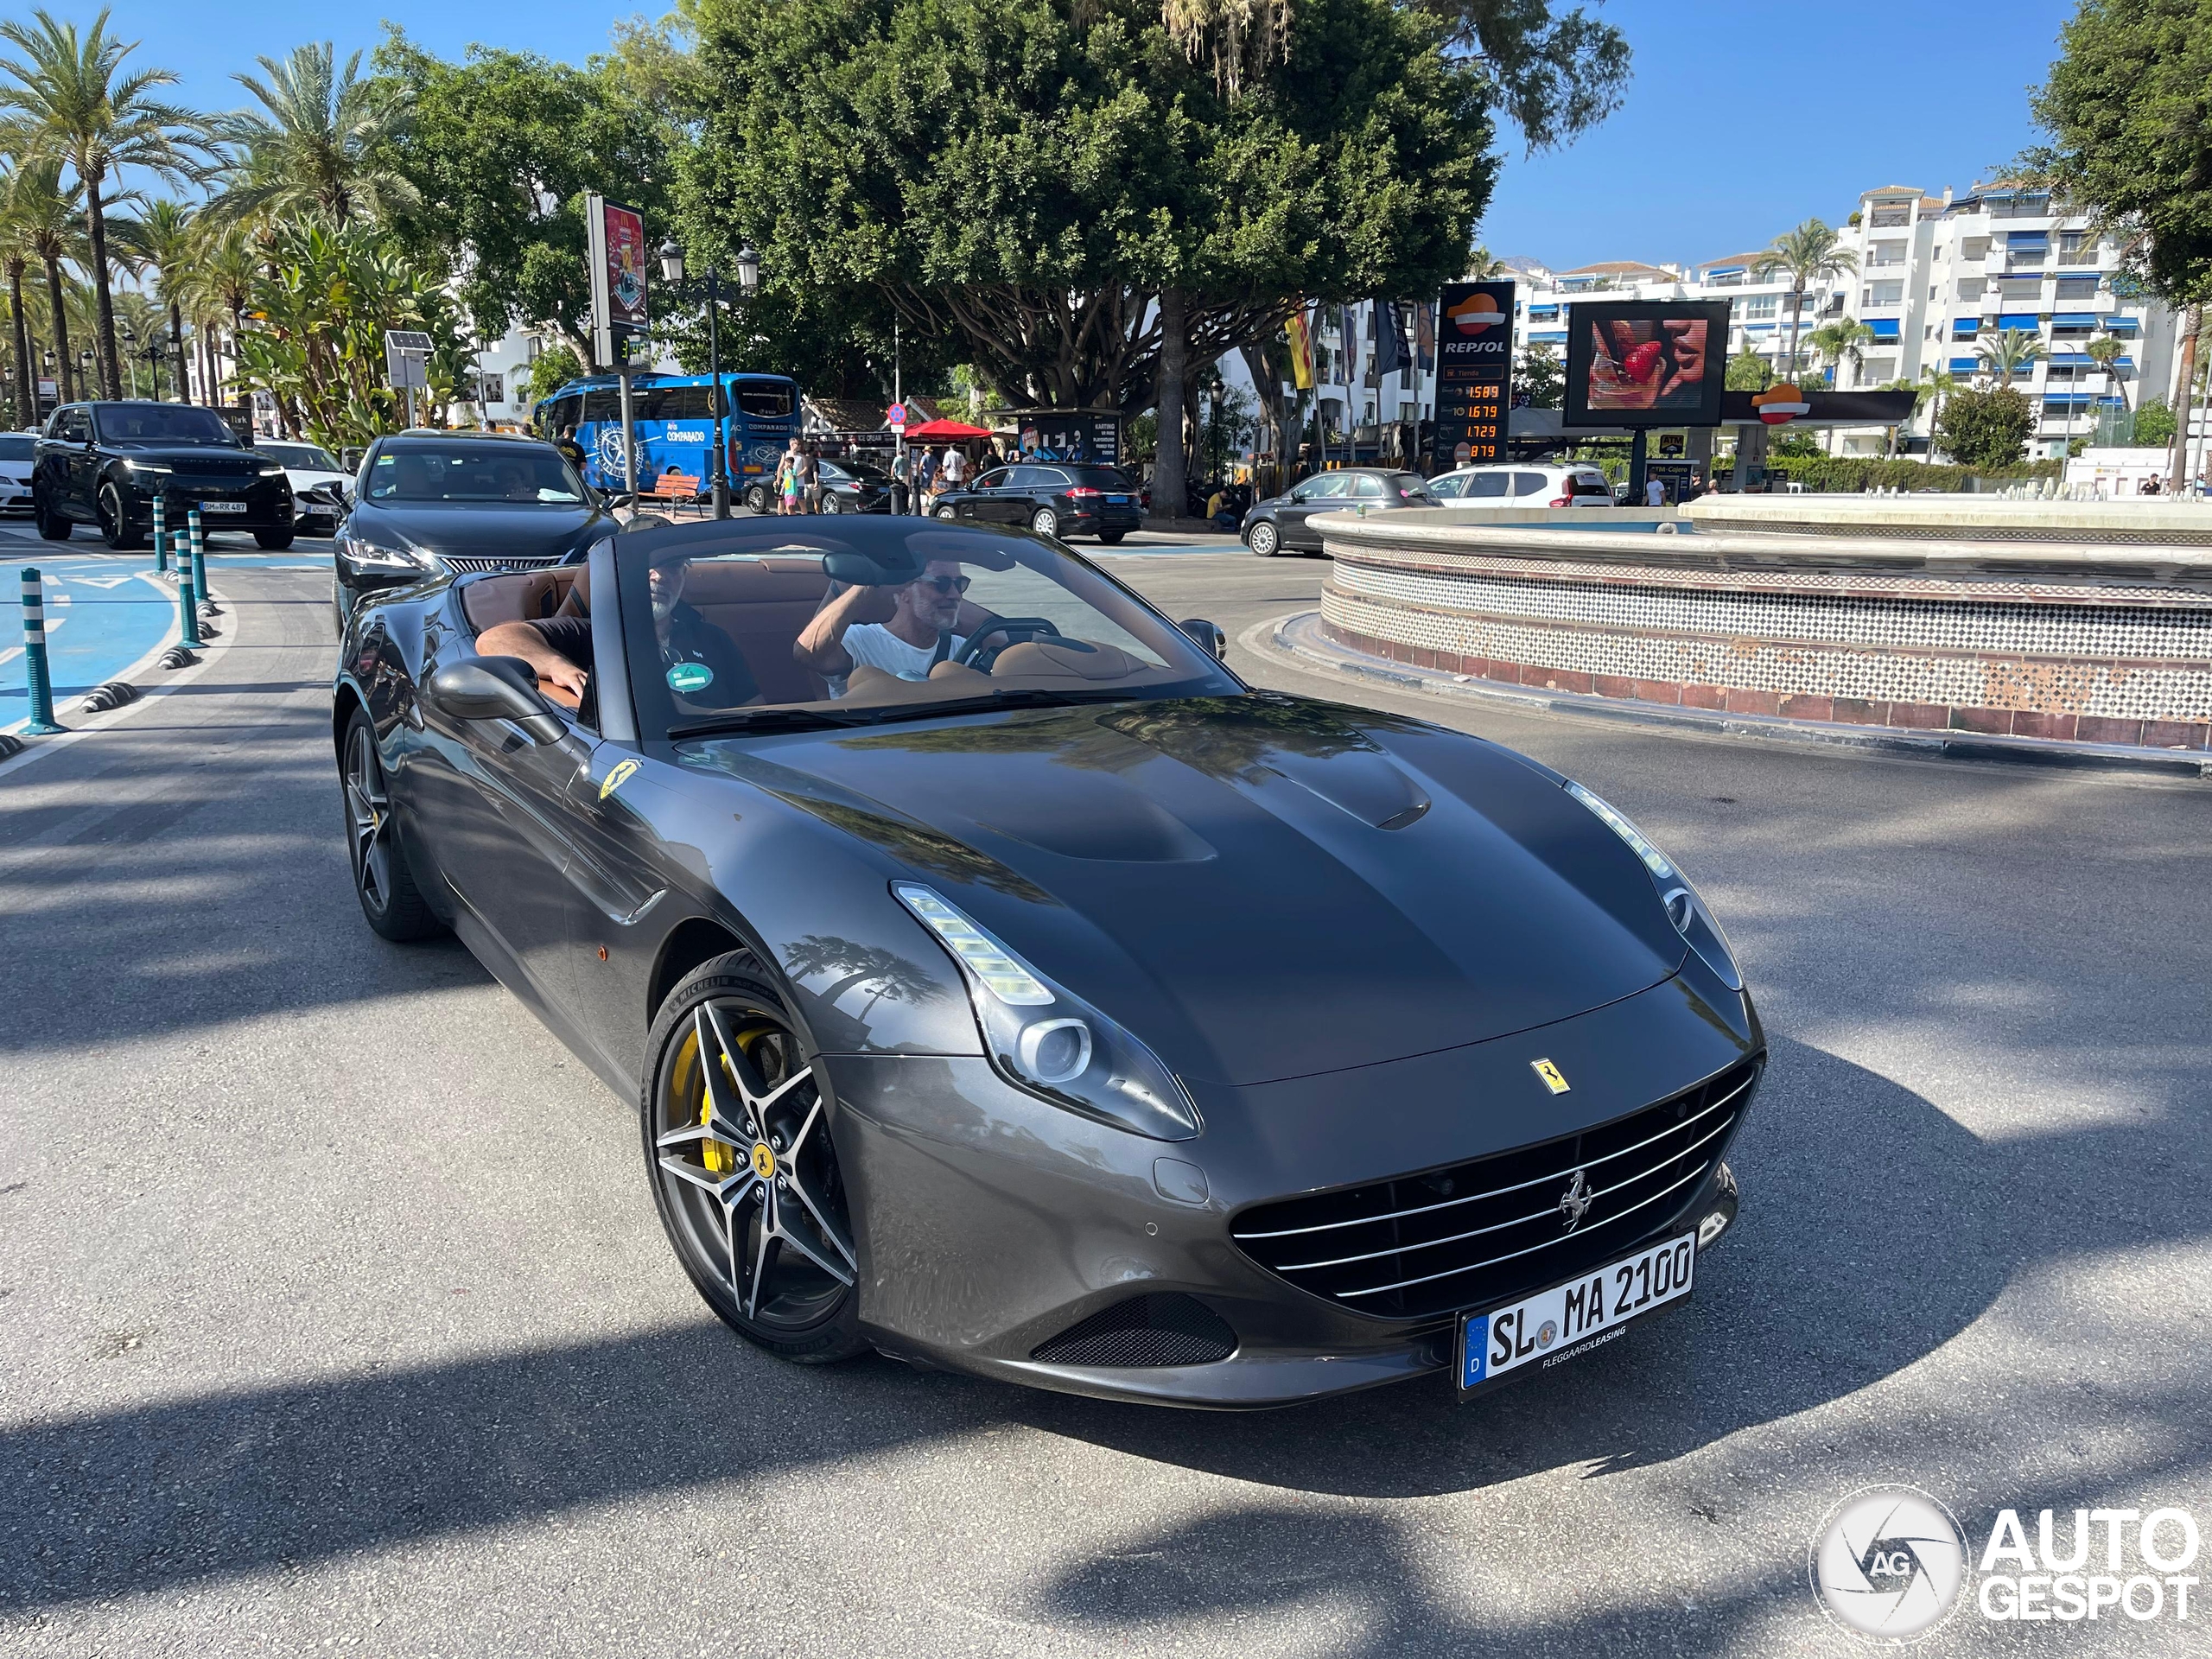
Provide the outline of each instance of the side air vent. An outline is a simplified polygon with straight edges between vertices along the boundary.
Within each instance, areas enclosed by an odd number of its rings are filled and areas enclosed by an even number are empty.
[[[1033,1350],[1032,1358],[1041,1363],[1087,1367],[1154,1367],[1208,1363],[1227,1358],[1236,1348],[1236,1335],[1227,1323],[1192,1297],[1178,1294],[1143,1295],[1116,1304],[1076,1324]]]

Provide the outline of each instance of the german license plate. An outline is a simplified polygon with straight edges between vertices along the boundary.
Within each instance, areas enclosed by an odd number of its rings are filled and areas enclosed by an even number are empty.
[[[1694,1271],[1695,1235],[1692,1230],[1502,1307],[1463,1317],[1458,1349],[1458,1386],[1461,1398],[1527,1371],[1533,1376],[1582,1356],[1615,1339],[1631,1323],[1689,1296]]]
[[[247,510],[247,504],[242,501],[204,500],[197,504],[203,512],[223,513],[245,513]]]

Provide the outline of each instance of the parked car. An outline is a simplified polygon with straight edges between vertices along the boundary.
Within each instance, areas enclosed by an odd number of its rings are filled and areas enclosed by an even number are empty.
[[[96,525],[112,550],[142,547],[153,523],[153,499],[162,497],[168,525],[181,527],[191,507],[199,507],[206,530],[250,532],[263,549],[289,548],[295,535],[293,494],[282,464],[248,448],[216,410],[188,404],[121,400],[66,405],[54,410],[36,442],[32,507],[40,536],[49,542],[67,540],[77,523]]]
[[[1270,556],[1280,551],[1319,551],[1323,543],[1308,520],[1323,513],[1349,510],[1374,511],[1437,505],[1419,474],[1385,468],[1347,468],[1313,474],[1287,493],[1256,503],[1245,515],[1240,529],[1243,540],[1256,556]]]
[[[331,535],[346,514],[353,478],[329,453],[312,443],[264,441],[256,444],[257,452],[272,457],[283,466],[294,494],[296,531],[316,537]]]
[[[35,458],[36,435],[33,433],[0,432],[0,511],[29,510],[33,504],[33,477]]]
[[[1439,504],[1446,506],[1499,505],[1508,502],[1524,506],[1570,507],[1601,507],[1614,505],[1613,490],[1599,468],[1585,465],[1496,464],[1465,467],[1429,480],[1427,487]]]
[[[1047,537],[1095,534],[1103,543],[1114,544],[1141,524],[1142,511],[1138,486],[1115,467],[1073,463],[1024,463],[995,468],[980,475],[971,486],[945,493],[931,509],[937,518],[1023,526]]]
[[[818,474],[822,485],[821,511],[827,514],[890,512],[893,480],[888,472],[868,461],[853,455],[834,459],[823,458],[818,461]]]
[[[366,594],[455,573],[537,569],[570,562],[609,526],[599,499],[552,443],[533,438],[416,431],[378,438],[364,459],[358,496],[334,539],[334,601],[340,627]]]

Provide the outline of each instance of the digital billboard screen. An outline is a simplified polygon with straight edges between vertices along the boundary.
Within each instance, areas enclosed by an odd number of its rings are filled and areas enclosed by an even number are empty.
[[[1725,302],[1580,302],[1571,306],[1562,422],[1565,426],[1709,426],[1719,423],[1730,305]]]

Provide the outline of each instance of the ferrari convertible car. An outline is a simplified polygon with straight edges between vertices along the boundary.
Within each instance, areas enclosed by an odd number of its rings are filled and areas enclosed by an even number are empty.
[[[1737,1211],[1727,1154],[1764,1065],[1763,1035],[1726,939],[1678,868],[1605,800],[1523,756],[1421,721],[1255,690],[1223,666],[1218,628],[1171,621],[1055,541],[1016,528],[851,516],[625,526],[563,567],[439,575],[364,599],[343,636],[332,718],[353,878],[368,925],[394,941],[450,929],[639,1116],[643,1172],[677,1259],[712,1311],[761,1348],[803,1362],[866,1351],[1093,1396],[1208,1407],[1277,1405],[1426,1375],[1466,1394],[1548,1371],[1684,1299]]]

